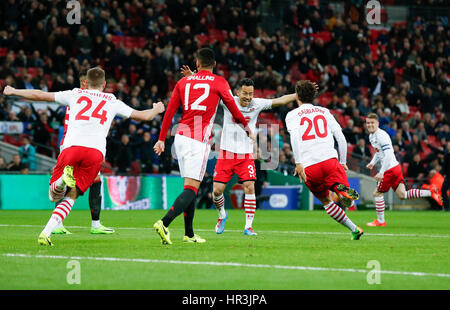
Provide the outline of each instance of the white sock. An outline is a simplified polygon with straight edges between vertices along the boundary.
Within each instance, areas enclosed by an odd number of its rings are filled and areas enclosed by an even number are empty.
[[[60,200],[63,198],[66,191],[67,187],[63,181],[61,176],[60,178],[51,184],[50,183],[49,190],[49,200],[55,202]]]
[[[342,209],[332,201],[324,207],[328,215],[341,224],[345,226],[351,230],[353,233],[357,228],[357,227],[346,215],[346,214],[343,209]]]
[[[101,226],[100,220],[94,221],[93,219],[92,222],[92,228],[97,229]]]
[[[245,211],[246,219],[245,229],[250,228],[252,227],[252,223],[254,218],[256,207],[256,198],[255,194],[245,194],[244,201],[244,207]]]
[[[376,209],[377,216],[378,220],[380,223],[384,223],[385,221],[384,213],[385,211],[385,204],[384,197],[382,196],[378,197],[374,197]]]
[[[43,231],[41,232],[44,233],[49,238],[52,232],[58,225],[62,223],[60,216],[54,214],[53,213]]]
[[[225,207],[224,204],[225,200],[224,199],[224,195],[222,194],[218,196],[215,196],[213,193],[213,200],[215,207],[218,211],[219,215],[218,215],[220,220],[226,217]]]
[[[428,190],[412,189],[405,192],[405,199],[413,199],[427,197],[431,197],[431,191]]]

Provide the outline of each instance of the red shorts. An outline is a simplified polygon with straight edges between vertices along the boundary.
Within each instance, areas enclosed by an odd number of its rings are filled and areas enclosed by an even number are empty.
[[[238,174],[238,180],[241,184],[246,181],[252,181],[256,180],[256,171],[254,161],[254,157],[253,153],[247,154],[237,154],[223,150],[221,150],[219,157],[217,161],[214,173],[214,182],[228,183],[234,174]]]
[[[336,158],[332,158],[325,161],[309,166],[305,168],[305,173],[307,178],[306,185],[311,192],[318,198],[326,198],[329,194],[329,190],[336,184],[343,184],[348,187],[349,185],[347,176],[345,170]]]
[[[71,146],[71,147],[64,149],[58,157],[56,166],[55,167],[50,181],[50,185],[62,176],[64,168],[68,165],[74,167],[74,176],[76,180],[76,186],[83,194],[90,187],[97,177],[103,161],[103,154],[97,149],[78,146]]]
[[[400,163],[398,165],[392,168],[385,171],[383,177],[383,178],[379,183],[377,189],[378,192],[383,192],[381,193],[387,192],[391,188],[395,191],[399,185],[401,183],[405,183]]]

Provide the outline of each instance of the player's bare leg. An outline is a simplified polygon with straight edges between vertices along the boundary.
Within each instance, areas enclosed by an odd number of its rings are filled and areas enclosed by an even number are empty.
[[[225,223],[228,217],[228,215],[225,209],[225,199],[223,193],[225,191],[226,185],[225,183],[215,182],[213,184],[213,200],[215,207],[218,212],[218,218],[215,230],[217,234],[221,234],[224,230],[225,226]]]
[[[253,231],[252,226],[252,224],[254,219],[256,208],[256,199],[255,192],[254,181],[246,181],[243,183],[244,187],[244,191],[245,195],[244,200],[244,205],[246,220],[244,231],[244,234],[253,236],[258,235]]]
[[[360,228],[355,225],[347,216],[344,210],[339,207],[332,199],[330,193],[325,197],[321,198],[317,197],[321,202],[325,209],[328,215],[329,215],[335,220],[346,227],[351,230],[352,234],[352,240],[359,240],[362,235],[363,235],[364,231]]]

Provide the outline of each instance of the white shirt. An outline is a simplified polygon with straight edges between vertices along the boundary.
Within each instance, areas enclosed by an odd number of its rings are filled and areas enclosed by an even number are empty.
[[[302,104],[301,106],[289,112],[286,117],[286,125],[290,135],[292,147],[296,164],[302,164],[304,168],[332,158],[339,158],[340,164],[346,164],[347,148],[347,144],[344,136],[341,127],[334,117],[327,108],[311,105],[313,104]],[[338,143],[339,157],[337,152],[334,147],[334,141],[333,137],[335,137]]]
[[[112,94],[103,92],[96,90],[84,90],[77,88],[72,90],[55,92],[55,102],[68,106],[70,109],[67,131],[62,148],[63,149],[73,146],[80,146],[94,148],[100,151],[105,157],[106,149],[106,138],[112,121],[116,115],[119,115],[128,118],[134,110],[118,99]]]
[[[223,127],[220,145],[220,149],[239,154],[246,154],[253,153],[253,145],[250,138],[247,135],[242,126],[234,122],[232,115],[222,102],[220,102],[224,109],[224,116]],[[256,125],[258,116],[261,111],[272,108],[272,99],[253,98],[250,104],[246,107],[241,106],[239,103],[239,97],[233,95],[236,105],[248,122],[248,125],[252,132],[256,134]]]
[[[375,148],[376,152],[373,158],[369,164],[375,165],[379,161],[381,161],[382,166],[379,172],[382,174],[386,171],[398,165],[399,163],[396,158],[393,149],[392,143],[390,138],[387,132],[381,129],[379,129],[373,133],[369,135],[369,139],[372,146]]]

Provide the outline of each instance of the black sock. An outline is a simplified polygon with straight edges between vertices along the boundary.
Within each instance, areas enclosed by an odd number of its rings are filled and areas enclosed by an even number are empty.
[[[101,207],[101,198],[102,200],[101,191],[101,182],[96,182],[91,185],[89,193],[89,205],[91,212],[91,216],[93,221],[98,221],[100,217]]]
[[[193,222],[195,210],[195,198],[184,213],[185,233],[185,235],[191,238],[194,236],[193,226]]]
[[[179,215],[187,209],[195,199],[196,195],[195,192],[191,189],[184,189],[184,190],[177,198],[172,206],[166,214],[162,219],[163,223],[165,227],[168,227],[173,220]]]

